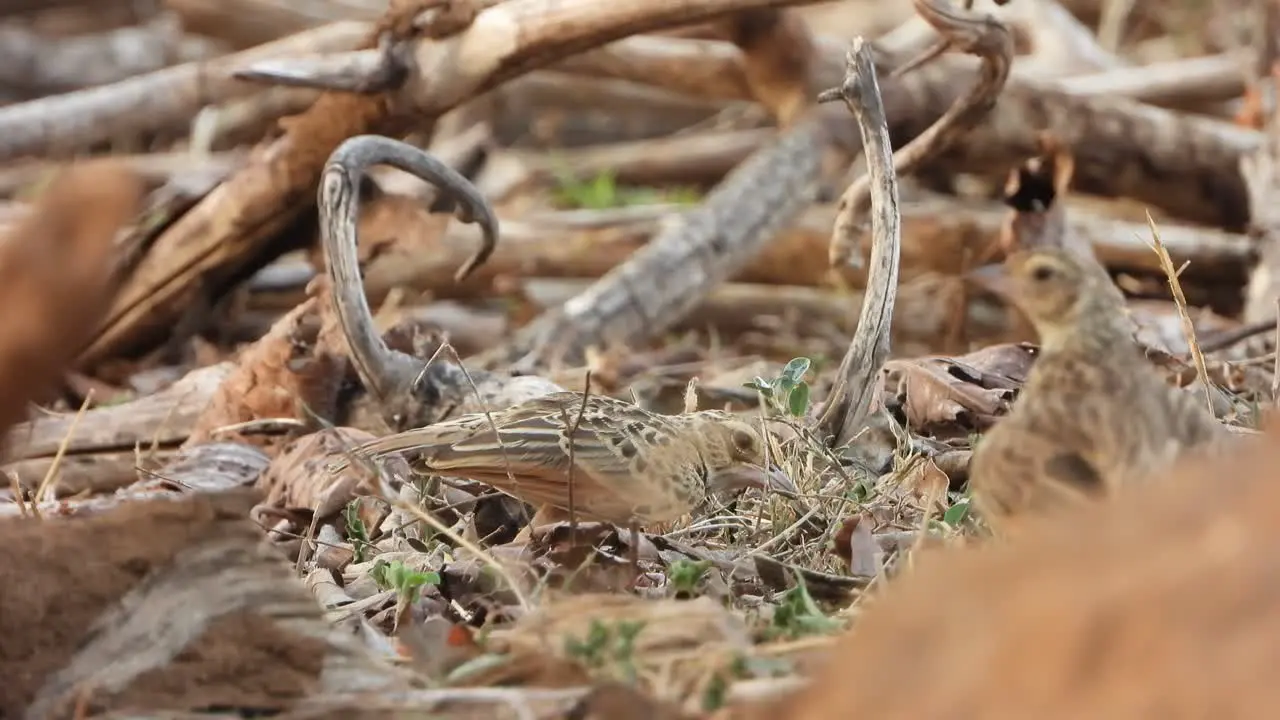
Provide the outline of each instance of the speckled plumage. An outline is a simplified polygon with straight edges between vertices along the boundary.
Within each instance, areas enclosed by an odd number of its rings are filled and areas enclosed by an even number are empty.
[[[574,509],[580,516],[624,524],[637,520],[662,522],[674,519],[700,505],[709,489],[767,483],[770,473],[764,468],[765,452],[761,434],[747,422],[721,411],[703,411],[679,415],[656,414],[619,400],[597,395],[588,396],[584,409],[582,393],[558,391],[488,415],[474,414],[370,441],[355,448],[353,455],[373,457],[412,450],[429,471],[480,481],[533,504],[568,510],[570,470],[574,481]]]
[[[1185,449],[1203,446],[1228,434],[1198,398],[1168,385],[1156,374],[1133,339],[1123,296],[1099,264],[1087,262],[1063,250],[1046,248],[1013,253],[1006,262],[1015,303],[1032,322],[1041,340],[1040,353],[1013,409],[980,440],[970,466],[970,488],[976,507],[997,528],[1007,519],[1023,513],[1042,513],[1156,475]]]

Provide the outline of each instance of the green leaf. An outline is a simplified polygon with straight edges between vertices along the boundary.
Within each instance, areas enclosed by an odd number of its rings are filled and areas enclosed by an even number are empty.
[[[701,702],[701,708],[704,713],[712,713],[724,707],[727,701],[730,683],[723,673],[717,672],[709,679],[703,691]]]
[[[790,360],[782,370],[780,374],[780,378],[787,378],[792,386],[798,386],[809,369],[811,365],[810,359],[805,357],[800,357]]]
[[[389,577],[388,577],[390,566],[385,560],[378,559],[370,571],[370,576],[381,590],[391,589],[392,585]]]
[[[945,511],[943,517],[943,521],[948,525],[952,527],[958,527],[964,520],[967,517],[970,506],[970,498],[966,497],[958,501]]]
[[[767,398],[772,397],[774,388],[771,382],[763,378],[757,376],[750,381],[742,385],[750,389],[754,389],[760,392]]]
[[[711,561],[692,561],[684,559],[677,559],[668,568],[667,575],[671,586],[676,594],[694,595],[699,583],[711,565]]]
[[[801,381],[791,392],[788,398],[788,408],[791,414],[796,417],[802,417],[808,409],[810,397],[810,388],[806,382]]]
[[[792,378],[782,375],[774,380],[773,385],[776,395],[786,398],[796,386],[796,382]]]

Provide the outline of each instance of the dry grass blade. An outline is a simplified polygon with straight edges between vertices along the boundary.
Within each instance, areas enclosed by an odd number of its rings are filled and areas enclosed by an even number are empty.
[[[59,446],[52,462],[34,494],[33,510],[37,508],[39,503],[53,499],[50,493],[50,489],[57,476],[57,469],[67,449],[70,439],[73,435],[92,398],[92,393],[87,393],[85,398],[74,418],[63,441]]]
[[[1214,405],[1212,395],[1213,391],[1204,357],[1197,340],[1194,325],[1188,312],[1186,299],[1179,279],[1180,271],[1174,267],[1173,262],[1163,244],[1157,226],[1148,210],[1145,215],[1152,235],[1152,249],[1158,256],[1172,294],[1193,361],[1201,384],[1208,410],[1212,416]]]

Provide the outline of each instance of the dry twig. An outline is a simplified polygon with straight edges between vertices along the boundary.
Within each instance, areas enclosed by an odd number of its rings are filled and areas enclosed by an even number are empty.
[[[932,125],[893,156],[895,174],[911,173],[924,162],[952,145],[992,110],[1008,77],[1013,57],[1013,40],[1007,28],[991,16],[946,6],[944,0],[914,0],[915,7],[922,18],[943,35],[943,43],[929,50],[919,58],[908,63],[906,68],[915,68],[950,47],[983,59],[978,82]],[[865,211],[873,180],[868,174],[850,185],[841,198],[840,209],[833,231],[829,254],[831,265],[861,262],[856,250],[856,221]],[[828,90],[819,101],[830,101],[842,96]]]
[[[344,141],[334,152],[324,170],[319,189],[320,228],[332,282],[332,301],[351,348],[352,360],[367,390],[375,395],[383,408],[384,418],[392,428],[417,427],[436,415],[440,401],[440,364],[434,375],[422,360],[390,349],[376,330],[360,278],[356,248],[358,189],[368,167],[383,163],[411,173],[439,188],[440,197],[455,207],[460,221],[479,224],[483,232],[483,245],[455,274],[459,280],[484,261],[497,245],[498,222],[487,202],[467,179],[423,151],[402,142],[368,134]]]
[[[851,440],[874,405],[881,369],[889,355],[890,328],[897,287],[900,247],[900,222],[897,185],[883,104],[880,95],[870,49],[862,38],[856,38],[848,54],[846,79],[837,91],[853,112],[860,127],[867,159],[870,197],[872,208],[872,252],[866,299],[862,307],[857,328],[842,361],[818,425],[831,446],[839,446]]]

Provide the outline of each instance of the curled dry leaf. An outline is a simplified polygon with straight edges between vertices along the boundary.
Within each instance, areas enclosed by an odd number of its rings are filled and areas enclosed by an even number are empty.
[[[932,498],[935,503],[942,501],[951,484],[950,480],[931,457],[915,456],[903,472],[898,473],[897,482],[898,486],[912,493],[917,497],[923,499]]]
[[[976,372],[981,372],[983,379],[994,376],[990,381],[993,387],[1004,387],[1003,382],[1010,381],[1019,384],[1025,380],[1039,351],[1038,346],[1030,343],[1002,343],[988,346],[974,351],[958,358]]]
[[[872,533],[872,519],[865,514],[850,516],[842,522],[833,539],[832,551],[845,563],[851,576],[862,578],[872,578],[878,575],[883,566],[883,552]]]
[[[989,427],[1009,407],[1016,384],[1008,378],[984,372],[958,359],[938,357],[891,360],[885,364],[885,372],[890,385],[894,388],[910,427],[917,430],[959,422],[969,430]]]
[[[267,334],[243,352],[236,360],[236,366],[214,395],[192,431],[188,444],[231,439],[266,445],[272,443],[249,431],[221,430],[244,423],[282,421],[300,429],[315,427],[316,418],[332,418],[339,389],[347,366],[346,359],[319,343],[322,319],[318,300],[310,297],[278,320]]]
[[[579,522],[575,528],[567,521],[539,525],[531,529],[529,548],[533,557],[533,567],[545,572],[553,587],[570,586],[577,592],[624,592],[636,582],[636,571],[630,560],[630,534],[609,523],[595,522]],[[644,533],[638,533],[640,542],[636,557],[642,562],[660,561],[657,549]]]
[[[368,494],[384,493],[391,498],[395,493],[381,486],[387,477],[408,477],[410,473],[407,463],[398,457],[392,456],[373,461],[385,470],[380,478],[374,478],[363,463],[349,464],[339,472],[331,472],[328,465],[343,456],[355,445],[373,439],[367,432],[353,428],[340,427],[320,431],[291,441],[258,479],[257,487],[266,493],[266,500],[260,508],[268,507],[287,510],[304,509],[321,518],[332,517],[356,497],[363,487]]]

